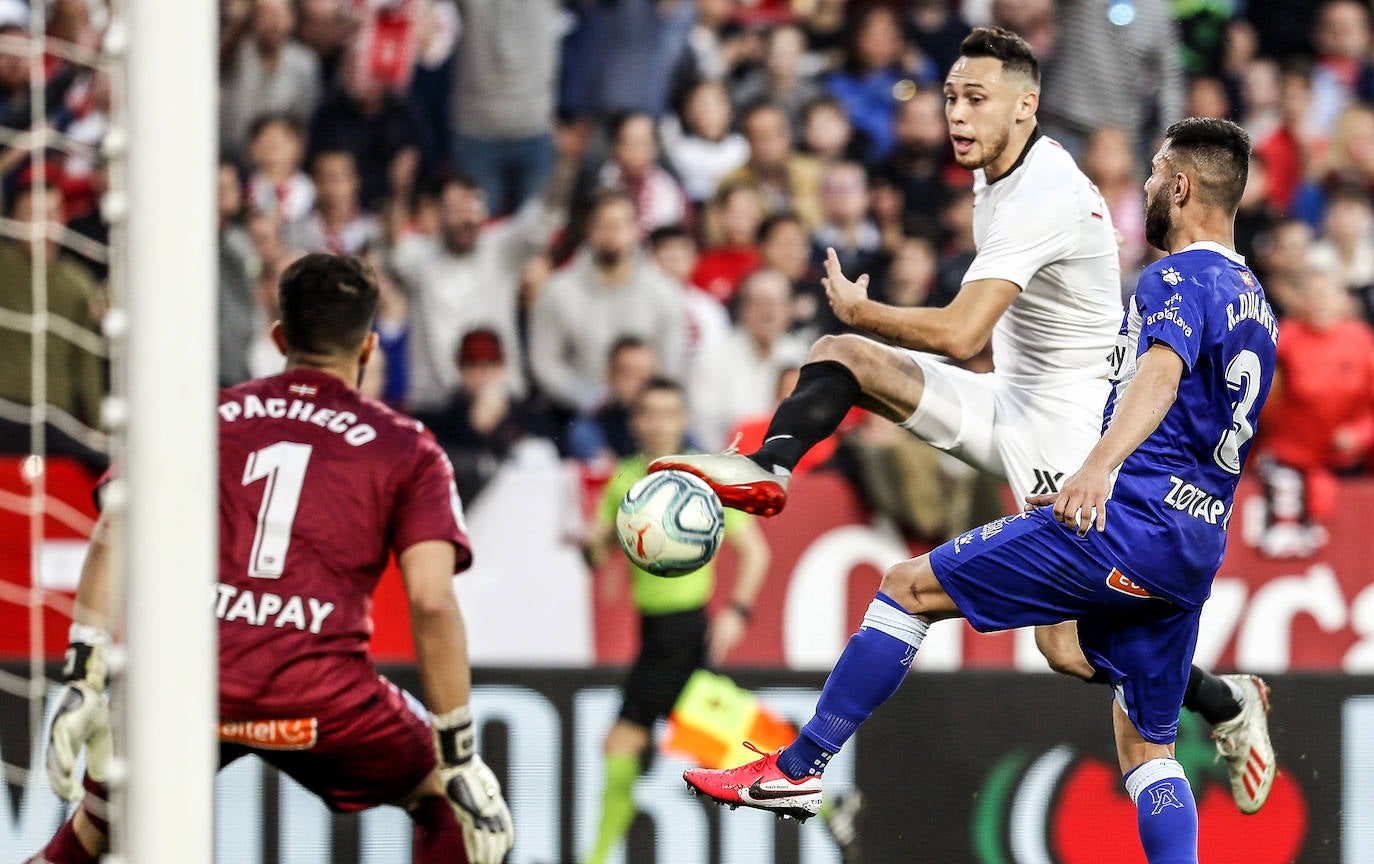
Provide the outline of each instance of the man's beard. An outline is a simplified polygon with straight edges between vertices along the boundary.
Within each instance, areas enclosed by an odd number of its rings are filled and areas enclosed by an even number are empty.
[[[977,162],[964,162],[957,152],[955,153],[956,161],[961,167],[968,170],[985,169],[994,161],[1001,157],[1009,143],[1010,135],[1010,128],[1001,128],[996,135],[983,136],[978,139],[980,155]]]
[[[476,244],[480,229],[479,225],[463,225],[449,228],[442,231],[444,243],[449,252],[459,255],[465,255],[472,251]]]
[[[1172,227],[1172,222],[1168,198],[1160,192],[1146,201],[1145,228],[1145,238],[1150,245],[1164,252],[1168,252],[1167,243],[1168,235]]]
[[[595,263],[600,269],[608,270],[613,269],[622,263],[626,256],[624,252],[618,249],[596,248],[592,248],[592,256]]]

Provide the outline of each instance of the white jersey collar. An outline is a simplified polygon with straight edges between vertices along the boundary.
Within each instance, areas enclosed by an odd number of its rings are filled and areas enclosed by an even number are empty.
[[[1197,250],[1205,250],[1217,253],[1242,266],[1246,265],[1245,258],[1237,252],[1214,241],[1197,241],[1187,246],[1176,254]]]

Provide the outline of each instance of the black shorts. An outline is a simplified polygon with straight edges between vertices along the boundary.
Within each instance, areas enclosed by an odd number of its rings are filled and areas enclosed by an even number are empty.
[[[624,698],[620,718],[650,729],[658,718],[668,716],[692,673],[705,665],[707,617],[705,608],[661,615],[642,615],[640,651],[624,685]]]

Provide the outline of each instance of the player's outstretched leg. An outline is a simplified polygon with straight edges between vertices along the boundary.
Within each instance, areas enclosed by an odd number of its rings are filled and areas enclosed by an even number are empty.
[[[780,513],[786,501],[788,481],[799,460],[819,442],[835,432],[850,409],[860,406],[897,422],[908,419],[916,409],[925,385],[922,370],[904,352],[855,334],[823,337],[814,344],[793,391],[778,407],[770,423],[762,448],[747,456],[731,451],[721,454],[691,454],[667,456],[652,463],[648,471],[682,470],[700,477],[714,489],[725,506],[764,516]]]
[[[1198,813],[1189,782],[1180,763],[1173,757],[1172,745],[1146,741],[1128,717],[1119,700],[1112,703],[1113,726],[1125,787],[1137,810],[1138,832],[1149,864],[1198,864]]]
[[[866,613],[860,630],[851,637],[825,685],[814,715],[791,745],[738,768],[724,770],[690,769],[683,774],[690,788],[730,807],[747,806],[802,820],[818,813],[822,802],[822,775],[827,764],[862,723],[899,688],[925,635],[928,622],[911,613],[888,594],[894,571],[907,566],[930,571],[925,558],[899,565],[885,576],[882,588]]]
[[[1268,798],[1276,775],[1276,762],[1267,722],[1269,687],[1260,677],[1247,674],[1217,675],[1192,665],[1182,707],[1198,714],[1212,726],[1218,752],[1226,763],[1233,797],[1238,808],[1247,815],[1257,812]],[[1036,628],[1036,643],[1053,670],[1089,681],[1099,680],[1079,647],[1076,627],[1071,621],[1058,625]]]

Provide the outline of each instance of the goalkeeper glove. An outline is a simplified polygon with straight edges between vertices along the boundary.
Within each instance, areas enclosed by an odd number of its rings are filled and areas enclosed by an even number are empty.
[[[451,807],[462,830],[469,864],[500,864],[514,844],[514,830],[510,811],[501,793],[500,785],[492,771],[475,752],[475,732],[469,707],[464,706],[440,715],[431,715],[431,725],[434,733],[441,780]]]
[[[76,772],[76,759],[84,746],[86,750],[86,769],[92,779],[102,783],[106,779],[112,748],[108,705],[103,692],[107,675],[106,651],[110,641],[108,634],[98,628],[74,623],[71,628],[63,673],[64,686],[59,695],[58,705],[49,729],[46,766],[51,786],[63,799],[77,802],[83,795],[82,779]]]

